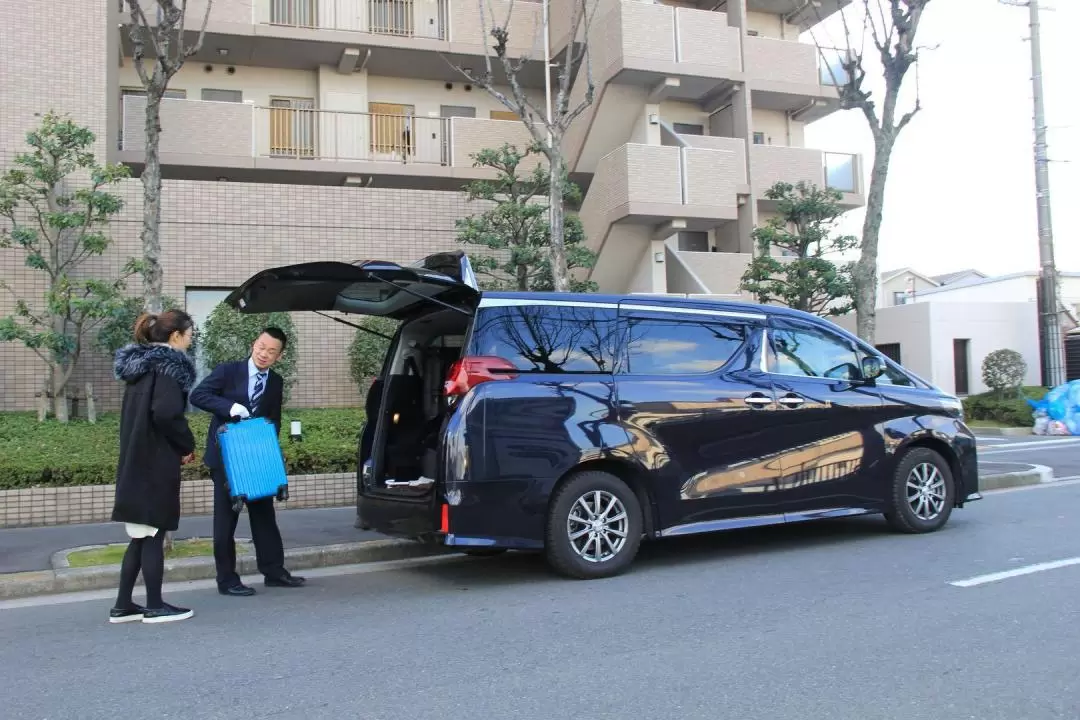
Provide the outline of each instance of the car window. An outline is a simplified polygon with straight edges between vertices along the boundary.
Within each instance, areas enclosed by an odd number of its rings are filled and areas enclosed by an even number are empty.
[[[767,364],[769,372],[792,376],[820,377],[841,380],[854,380],[860,377],[858,356],[852,346],[841,338],[825,331],[816,328],[785,326],[769,328],[770,345]]]
[[[618,334],[617,313],[613,308],[574,306],[536,305],[482,308],[475,323],[469,350],[470,355],[500,357],[512,363],[520,372],[557,373],[613,373],[621,353],[622,344]]]
[[[876,379],[878,385],[888,385],[914,387],[915,385],[912,379],[902,372],[901,372],[886,362],[884,373]]]
[[[627,374],[692,374],[713,372],[724,366],[746,342],[748,327],[743,323],[687,318],[650,318],[628,317],[626,321],[627,329]]]

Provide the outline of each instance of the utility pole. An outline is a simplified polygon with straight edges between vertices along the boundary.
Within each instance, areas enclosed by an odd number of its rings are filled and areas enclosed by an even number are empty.
[[[1044,109],[1039,12],[1039,0],[1000,0],[1007,5],[1027,5],[1029,13],[1034,121],[1034,154],[1040,269],[1038,284],[1038,296],[1043,384],[1052,387],[1065,382],[1065,359],[1060,321],[1053,239],[1047,149],[1047,128]]]

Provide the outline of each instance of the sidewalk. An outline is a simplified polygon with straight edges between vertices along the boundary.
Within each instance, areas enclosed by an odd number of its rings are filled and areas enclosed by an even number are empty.
[[[51,557],[54,552],[80,546],[124,542],[128,539],[120,523],[103,523],[8,529],[0,529],[0,574],[51,569]],[[356,511],[354,507],[303,509],[283,511],[276,513],[285,548],[323,546],[386,538],[378,533],[361,531],[353,527]],[[197,537],[208,538],[212,536],[212,516],[191,516],[182,518],[178,530],[173,536],[178,539]],[[251,538],[247,512],[241,514],[236,533],[237,538]]]

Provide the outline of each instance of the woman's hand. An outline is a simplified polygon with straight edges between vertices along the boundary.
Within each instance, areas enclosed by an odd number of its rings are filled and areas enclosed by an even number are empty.
[[[181,458],[181,465],[185,465],[189,464],[194,461],[195,457],[195,453],[193,452]]]

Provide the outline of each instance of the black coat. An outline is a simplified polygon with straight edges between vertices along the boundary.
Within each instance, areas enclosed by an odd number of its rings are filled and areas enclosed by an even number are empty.
[[[222,467],[222,461],[218,440],[218,430],[223,424],[233,421],[229,414],[233,404],[239,404],[251,411],[248,392],[249,388],[249,360],[221,363],[191,392],[191,405],[213,415],[208,432],[204,461],[207,467],[214,469]],[[266,387],[252,416],[268,418],[275,427],[276,431],[280,435],[284,384],[282,377],[271,369],[267,375]]]
[[[162,345],[130,345],[118,351],[114,361],[114,376],[126,383],[121,414],[120,443],[113,521],[143,524],[164,530],[176,530],[179,524],[180,506],[181,459],[195,450],[195,440],[185,415],[187,398],[196,377],[195,365],[186,354]]]

